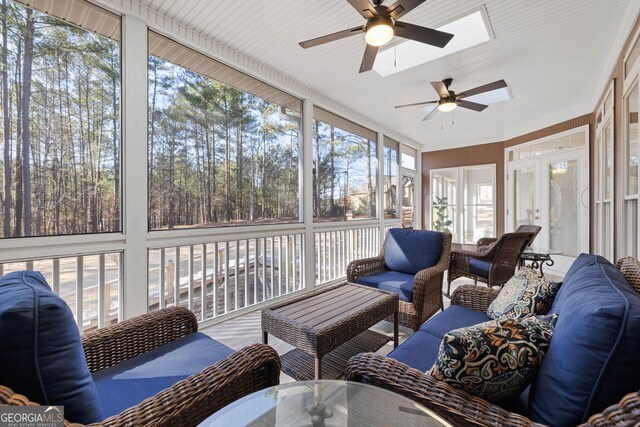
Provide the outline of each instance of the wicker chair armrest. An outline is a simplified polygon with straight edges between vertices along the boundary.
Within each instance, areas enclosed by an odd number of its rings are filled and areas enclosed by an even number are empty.
[[[578,427],[609,427],[636,426],[640,416],[640,391],[628,394],[622,398],[619,402],[606,408],[600,413],[594,414],[586,422]]]
[[[487,246],[491,244],[496,242],[499,239],[490,237],[486,237],[484,238],[480,238],[476,243],[476,247],[477,249],[482,246]]]
[[[264,344],[254,344],[236,352],[199,372],[179,382],[135,406],[91,426],[123,427],[128,426],[195,426],[215,412],[230,403],[252,392],[279,384],[280,366],[279,357],[274,349]],[[11,389],[0,385],[0,405],[22,406],[29,405],[38,405],[24,396],[13,393]],[[65,420],[65,427],[81,427],[81,424],[71,423]]]
[[[197,321],[193,313],[187,307],[172,307],[143,315],[82,335],[82,343],[90,372],[101,370],[148,351],[184,336],[197,331],[198,327]]]
[[[347,281],[352,282],[358,277],[374,274],[384,270],[384,259],[383,255],[379,255],[374,257],[357,260],[353,261],[348,265],[347,270]]]
[[[97,425],[104,426],[195,426],[212,414],[227,405],[253,392],[279,384],[280,368],[280,360],[276,351],[266,344],[254,344],[240,350],[165,390],[118,415],[108,418]]]
[[[438,282],[433,283],[438,293],[441,293],[442,279],[442,274],[448,269],[451,256],[451,234],[447,233],[444,236],[442,253],[438,263],[431,267],[418,271],[414,277],[414,294],[418,294],[421,295],[432,279],[437,279]]]
[[[452,423],[457,426],[510,426],[514,427],[535,426],[541,426],[522,416],[508,411],[485,400],[471,395],[463,391],[454,388],[443,382],[437,380],[433,377],[393,359],[371,353],[360,353],[349,360],[346,370],[346,380],[378,386],[405,396],[431,409]]]
[[[491,303],[498,295],[500,291],[496,289],[487,288],[474,285],[460,285],[453,293],[451,299],[451,305],[457,305],[477,311],[486,311]]]

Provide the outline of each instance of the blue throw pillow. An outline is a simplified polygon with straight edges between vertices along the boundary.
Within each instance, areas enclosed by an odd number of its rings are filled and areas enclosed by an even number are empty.
[[[45,279],[40,273],[31,271],[21,271],[8,274],[0,279],[0,383],[42,405],[64,405],[65,418],[73,422],[88,424],[102,419],[102,413],[96,388],[88,369],[78,330],[71,311],[64,301],[52,292]]]
[[[535,421],[550,426],[574,426],[583,422],[591,415],[616,402],[627,393],[637,391],[640,387],[640,365],[637,360],[640,340],[640,297],[630,286],[620,271],[604,258],[594,255],[582,254],[575,261],[557,295],[550,312],[560,314],[549,350],[544,359],[530,393],[531,418]]]
[[[428,230],[414,230],[399,228],[389,229],[386,240],[384,258],[387,269],[413,275],[421,270],[435,266],[439,262],[442,251],[444,236],[442,233]]]

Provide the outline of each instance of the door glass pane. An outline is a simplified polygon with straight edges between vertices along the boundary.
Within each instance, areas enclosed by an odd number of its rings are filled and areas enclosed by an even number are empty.
[[[413,177],[403,176],[403,181],[402,185],[403,189],[402,198],[402,226],[406,228],[413,227],[413,222],[414,216],[413,212],[414,206],[414,200],[415,192],[414,179]]]
[[[579,225],[577,221],[580,195],[578,189],[579,178],[578,159],[550,163],[548,168],[549,180],[549,241],[551,249],[562,251],[563,255],[574,256],[578,255],[578,241]]]
[[[611,227],[611,213],[610,209],[611,203],[607,202],[608,203],[604,203],[603,218],[602,224],[604,228],[602,247],[603,245],[603,251],[602,255],[612,261],[612,253],[609,235],[610,235],[609,231]]]
[[[398,159],[397,161],[398,152],[397,148],[386,146],[383,147],[384,169],[384,219],[392,219],[396,218],[396,190],[397,168]]]
[[[604,147],[605,151],[604,158],[605,156],[604,183],[604,199],[606,200],[611,199],[612,187],[612,181],[613,153],[613,133],[611,129],[611,122],[606,127],[604,131],[603,136],[605,139],[605,143]]]
[[[626,195],[637,195],[638,191],[638,161],[639,157],[638,148],[638,88],[637,84],[626,100],[626,115],[625,120],[627,128],[627,153],[626,166],[627,182]]]
[[[534,224],[535,214],[534,216],[535,202],[535,185],[534,176],[535,172],[533,167],[527,167],[525,168],[517,169],[513,171],[514,185],[514,216],[514,223],[512,227],[514,231],[518,226]]]
[[[464,225],[463,243],[475,243],[479,238],[486,237],[494,237],[494,199],[493,201],[495,175],[493,166],[484,168],[472,168],[464,170]]]
[[[623,256],[632,256],[637,258],[638,255],[637,250],[638,226],[638,202],[637,198],[632,200],[625,200],[625,233],[623,233],[624,245],[624,251]]]

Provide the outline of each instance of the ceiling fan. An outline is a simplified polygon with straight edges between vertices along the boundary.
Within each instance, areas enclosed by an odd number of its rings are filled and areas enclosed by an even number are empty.
[[[465,100],[465,98],[507,87],[507,83],[503,80],[500,80],[471,89],[458,94],[448,88],[454,80],[448,77],[441,82],[430,82],[433,87],[440,96],[439,100],[399,105],[394,108],[400,108],[416,106],[422,106],[430,104],[437,104],[437,107],[424,117],[423,121],[428,120],[434,116],[434,112],[439,111],[446,112],[451,111],[458,107],[464,108],[479,112],[483,111],[488,105],[478,103]]]
[[[372,69],[379,47],[384,45],[390,41],[394,35],[442,48],[451,40],[453,34],[398,21],[399,18],[427,0],[399,0],[390,6],[382,5],[383,0],[374,0],[374,5],[368,0],[347,0],[350,5],[358,11],[367,21],[365,25],[356,27],[298,43],[304,48],[309,48],[365,32],[366,47],[359,71],[361,73]]]

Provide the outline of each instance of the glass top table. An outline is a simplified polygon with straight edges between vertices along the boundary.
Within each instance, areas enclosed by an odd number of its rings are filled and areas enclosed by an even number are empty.
[[[410,427],[414,426],[427,427],[452,426],[432,411],[413,401],[400,395],[378,387],[352,382],[329,380],[317,380],[289,383],[269,388],[253,393],[226,406],[202,422],[199,427],[216,427],[247,426],[256,427],[297,426],[325,427],[342,426],[358,427],[395,426]]]

